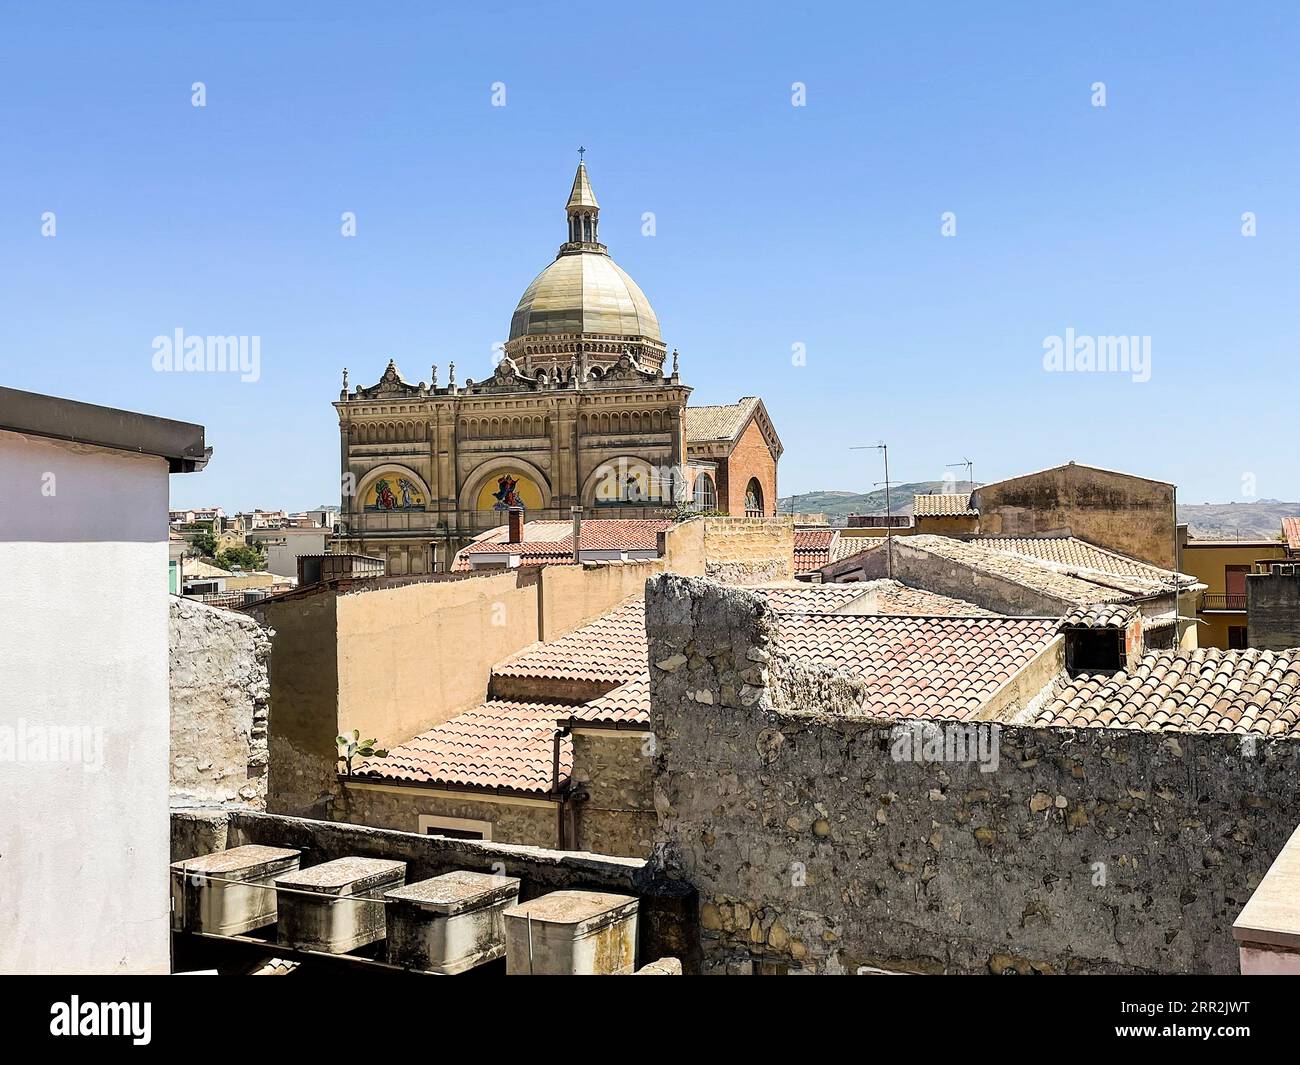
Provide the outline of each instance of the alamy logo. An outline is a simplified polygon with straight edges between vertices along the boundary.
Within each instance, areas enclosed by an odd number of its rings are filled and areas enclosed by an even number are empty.
[[[1047,336],[1043,342],[1043,367],[1046,372],[1066,372],[1089,373],[1097,372],[1128,373],[1135,383],[1145,383],[1151,377],[1151,336],[1103,336],[1077,335],[1071,326],[1065,330],[1064,336]]]
[[[238,372],[242,382],[256,382],[260,377],[260,336],[208,336],[186,335],[182,328],[177,328],[172,336],[160,335],[153,339],[152,367],[157,372],[219,373]]]
[[[133,1045],[148,1045],[151,1040],[151,1003],[103,1002],[81,1002],[79,996],[73,995],[68,1002],[56,1002],[51,1005],[50,1033],[54,1036],[102,1036],[131,1037]]]
[[[1000,759],[999,747],[1000,729],[996,724],[972,723],[941,723],[930,721],[918,721],[897,725],[891,731],[891,758],[896,762],[935,763],[978,763],[981,773],[996,772]]]
[[[86,772],[98,772],[103,766],[104,735],[102,726],[53,725],[30,722],[20,717],[15,723],[0,725],[0,763],[80,763]]]

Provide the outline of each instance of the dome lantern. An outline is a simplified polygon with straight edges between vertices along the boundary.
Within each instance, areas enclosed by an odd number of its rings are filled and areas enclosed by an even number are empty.
[[[562,244],[554,261],[541,272],[526,289],[513,314],[505,353],[524,367],[546,363],[557,356],[568,360],[583,352],[591,367],[605,369],[617,363],[626,350],[644,370],[660,372],[667,354],[655,313],[638,284],[613,261],[598,236],[599,207],[584,163],[580,159],[566,206],[569,239]]]

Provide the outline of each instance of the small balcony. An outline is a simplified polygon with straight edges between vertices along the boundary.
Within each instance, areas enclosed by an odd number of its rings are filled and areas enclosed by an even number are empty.
[[[1231,611],[1246,612],[1247,608],[1247,597],[1245,593],[1215,593],[1207,592],[1202,594],[1201,600],[1197,612]]]

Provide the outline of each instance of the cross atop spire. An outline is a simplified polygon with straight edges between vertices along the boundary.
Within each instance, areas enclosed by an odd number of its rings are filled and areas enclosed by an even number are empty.
[[[583,162],[583,158],[586,151],[585,147],[580,146],[578,150],[579,157],[581,165]]]

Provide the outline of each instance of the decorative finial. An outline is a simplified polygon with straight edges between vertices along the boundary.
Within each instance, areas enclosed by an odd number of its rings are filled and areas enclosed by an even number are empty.
[[[679,358],[677,349],[674,348],[672,358],[672,372],[673,376],[677,376],[679,371]]]
[[[343,390],[345,393],[348,389],[348,369],[345,367],[343,370]]]
[[[580,159],[580,165],[582,165],[584,156],[586,151],[585,147],[579,146],[578,152]]]
[[[431,389],[437,388],[438,366],[435,362],[431,367]]]
[[[449,365],[449,387],[455,389],[455,363],[451,362]]]

